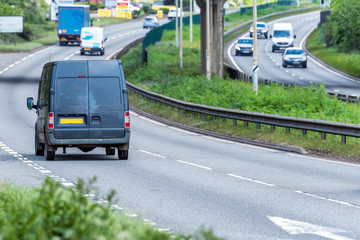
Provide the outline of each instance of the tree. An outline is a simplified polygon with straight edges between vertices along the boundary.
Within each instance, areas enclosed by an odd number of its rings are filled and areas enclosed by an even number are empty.
[[[332,0],[331,10],[331,14],[329,18],[329,22],[325,25],[324,30],[325,40],[327,45],[339,47],[337,48],[342,51],[348,52],[353,51],[360,51],[360,0]]]

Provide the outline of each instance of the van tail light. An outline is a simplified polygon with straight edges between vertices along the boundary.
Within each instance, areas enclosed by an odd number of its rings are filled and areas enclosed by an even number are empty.
[[[82,41],[80,39],[80,47],[82,45]]]
[[[130,128],[130,116],[128,111],[126,111],[125,114],[125,128]]]
[[[48,117],[48,128],[50,129],[54,129],[54,114],[53,112],[49,112]]]
[[[103,40],[101,43],[101,48],[103,48]]]

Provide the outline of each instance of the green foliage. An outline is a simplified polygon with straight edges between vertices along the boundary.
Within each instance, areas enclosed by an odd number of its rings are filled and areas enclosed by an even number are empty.
[[[360,77],[360,54],[355,52],[347,53],[339,52],[336,47],[330,47],[324,46],[324,28],[318,29],[313,32],[309,38],[307,45],[307,47],[311,52],[313,54],[320,59],[333,67],[356,77]]]
[[[163,12],[163,14],[168,14],[169,10],[169,8],[161,8],[158,10],[162,10]]]
[[[28,189],[5,185],[0,185],[0,239],[35,239],[39,240],[56,239],[67,239],[86,240],[91,239],[148,240],[193,239],[192,236],[188,236],[178,235],[173,238],[170,234],[160,232],[145,224],[140,218],[134,219],[128,218],[116,211],[112,208],[115,192],[110,192],[106,198],[108,202],[105,206],[93,202],[85,195],[94,191],[93,183],[96,179],[94,178],[87,183],[80,179],[75,189],[69,188],[62,188],[61,184],[47,178],[40,188]],[[195,235],[196,239],[213,240],[221,240],[213,235],[211,231],[202,230]]]
[[[329,21],[324,28],[325,38],[327,45],[334,46],[338,47],[340,51],[348,52],[353,51],[358,52],[360,49],[360,14],[359,16],[360,8],[360,1],[356,0],[333,0],[332,3],[331,14],[329,18]]]
[[[219,107],[255,112],[259,112],[279,115],[317,119],[332,121],[354,123],[359,124],[360,109],[358,107],[354,108],[350,105],[344,104],[336,99],[328,98],[324,86],[313,86],[309,88],[301,88],[296,86],[291,88],[285,88],[280,85],[264,86],[260,86],[258,95],[254,94],[251,84],[229,79],[223,80],[214,77],[210,82],[205,76],[200,76],[200,52],[196,49],[184,48],[183,68],[179,69],[178,49],[172,45],[159,44],[148,48],[148,66],[141,66],[133,59],[139,57],[140,50],[131,51],[126,55],[122,57],[128,81],[132,82],[152,91],[185,101]]]
[[[106,6],[104,4],[100,3],[90,3],[90,10],[94,11],[100,9],[102,9]]]
[[[149,14],[150,10],[150,7],[147,5],[143,5],[142,10],[145,14]]]

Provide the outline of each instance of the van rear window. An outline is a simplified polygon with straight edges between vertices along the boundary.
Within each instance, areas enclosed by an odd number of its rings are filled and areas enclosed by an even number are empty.
[[[90,86],[89,97],[90,97],[89,101],[90,105],[120,105],[121,101],[120,96],[120,87],[119,78],[90,78],[89,81]]]
[[[56,93],[56,104],[59,105],[87,105],[88,103],[88,85],[87,83],[88,79],[86,78],[57,78],[59,79],[56,81],[56,85],[57,83],[55,95]]]
[[[83,75],[87,76],[87,70],[88,72],[87,66],[87,62],[85,61],[70,61],[68,62],[60,62],[57,64],[56,71],[56,76],[59,77],[78,77],[79,75]]]
[[[88,62],[89,66],[89,77],[116,77],[120,76],[120,72],[119,63],[116,61],[90,61]]]

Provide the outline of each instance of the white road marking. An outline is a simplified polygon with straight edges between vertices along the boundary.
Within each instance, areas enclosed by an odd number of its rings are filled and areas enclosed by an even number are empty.
[[[204,166],[188,162],[180,160],[178,160],[176,161],[182,163],[197,167],[208,170],[212,170],[213,169],[205,166]]]
[[[233,174],[229,173],[228,176],[229,176],[243,180],[259,184],[272,187],[276,187],[275,186],[274,184],[271,184],[260,181],[248,178]]]
[[[167,157],[160,155],[156,154],[143,150],[139,150],[140,152],[150,155],[165,159]]]
[[[278,226],[290,234],[294,235],[297,234],[311,234],[320,236],[326,238],[336,240],[351,240],[353,239],[349,238],[343,236],[337,234],[339,233],[344,233],[349,232],[339,229],[312,224],[305,222],[297,221],[283,218],[279,217],[268,216],[269,221],[270,220]]]
[[[150,122],[156,124],[160,126],[165,126],[167,125],[158,122],[142,116],[138,117],[142,119]]]
[[[238,145],[251,148],[262,150],[272,152],[278,152],[278,150],[276,150],[268,148],[256,146],[248,144],[243,143],[239,143],[235,142],[236,145]]]
[[[227,140],[222,139],[209,136],[203,135],[201,136],[204,138],[205,138],[221,142],[227,143],[234,144],[235,142]]]
[[[169,128],[174,130],[177,131],[185,133],[192,135],[198,135],[198,134],[188,131],[178,128],[174,127],[169,127]]]
[[[320,196],[314,194],[308,193],[301,191],[294,191],[297,193],[311,197],[319,199],[328,201],[343,205],[350,207],[351,207],[355,208],[360,209],[360,206],[359,205],[355,205],[350,203],[338,200],[328,198]]]
[[[355,164],[343,162],[330,160],[324,159],[313,157],[312,157],[301,155],[291,153],[287,153],[287,155],[294,156],[296,157],[309,159],[314,160],[326,162],[331,163],[343,165],[358,167],[360,167],[360,165],[359,164]]]

